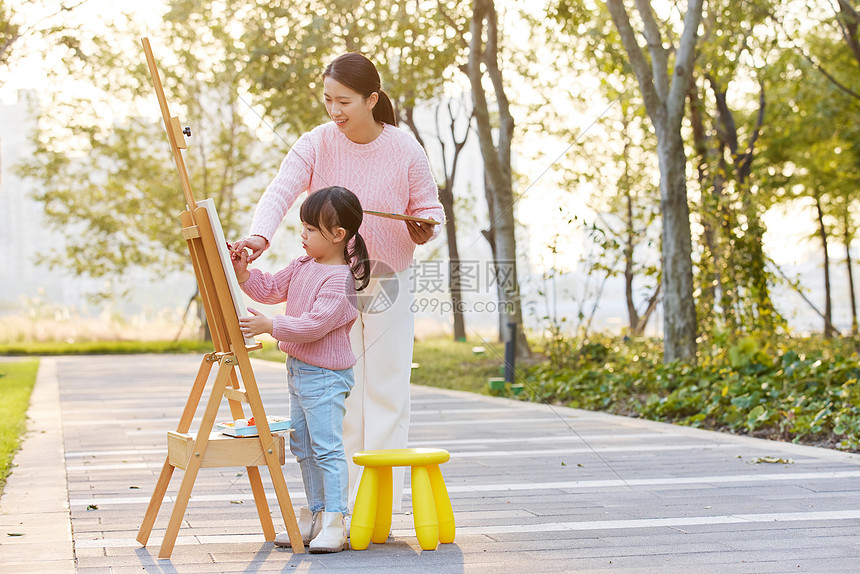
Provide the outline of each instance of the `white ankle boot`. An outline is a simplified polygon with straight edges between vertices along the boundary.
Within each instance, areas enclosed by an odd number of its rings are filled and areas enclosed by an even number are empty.
[[[306,545],[319,533],[322,527],[322,523],[321,518],[322,512],[320,511],[313,513],[306,507],[301,507],[299,513],[298,520],[298,524],[303,543]],[[278,533],[273,544],[279,547],[291,547],[291,543],[288,532],[284,532]]]
[[[318,535],[312,539],[309,548],[309,553],[330,553],[339,552],[347,548],[347,541],[343,515],[338,512],[329,512],[323,511],[317,521],[322,523],[322,527]]]

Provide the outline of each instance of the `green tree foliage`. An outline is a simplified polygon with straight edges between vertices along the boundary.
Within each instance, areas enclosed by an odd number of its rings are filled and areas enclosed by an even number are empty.
[[[607,0],[605,7],[617,33],[612,35],[613,50],[623,53],[637,81],[643,102],[657,139],[657,155],[659,159],[662,227],[662,274],[664,318],[665,356],[667,361],[678,359],[695,363],[697,331],[693,291],[692,250],[686,176],[687,159],[681,132],[688,83],[691,75],[702,12],[702,1],[690,0],[682,11],[661,4],[658,12],[650,1],[636,1],[634,10],[629,2],[621,0]],[[596,35],[607,29],[607,19],[602,7],[597,11],[591,2],[578,0],[560,0],[552,4],[554,16],[579,33]]]
[[[67,236],[65,248],[45,255],[46,262],[90,277],[120,277],[131,268],[144,267],[159,275],[178,269],[189,269],[187,248],[178,231],[180,213],[185,207],[139,38],[143,34],[130,22],[113,22],[105,36],[70,38],[64,59],[69,78],[84,95],[76,96],[60,93],[43,109],[34,157],[20,168],[23,174],[38,181],[36,199],[43,203],[49,225]],[[195,25],[181,2],[173,4],[165,19],[169,38],[164,45],[153,42],[170,110],[193,130],[185,156],[195,198],[213,197],[226,235],[234,238],[239,232],[240,214],[249,208],[250,201],[239,201],[238,187],[258,174],[262,168],[277,165],[255,132],[255,121],[247,121],[236,95],[241,88],[238,60],[229,28]]]
[[[335,57],[348,51],[360,52],[372,60],[380,71],[382,87],[394,102],[399,124],[411,130],[421,144],[441,146],[443,160],[435,170],[446,215],[446,231],[451,269],[457,269],[456,220],[452,187],[463,138],[453,133],[453,152],[445,148],[445,134],[418,126],[414,115],[416,104],[445,98],[445,85],[456,72],[466,45],[463,37],[468,12],[461,3],[418,0],[386,0],[372,3],[340,0],[333,2],[314,1],[287,5],[281,2],[182,2],[183,12],[194,14],[191,23],[219,22],[222,27],[237,31],[235,43],[241,53],[244,67],[242,73],[256,101],[261,103],[264,115],[287,142],[293,142],[302,133],[328,119],[322,101],[322,71]],[[454,276],[451,283],[455,337],[465,338],[465,329],[461,309],[458,279]]]
[[[562,54],[555,61],[558,65],[573,69],[583,78],[598,70],[600,91],[610,107],[588,134],[571,131],[558,121],[546,123],[563,127],[546,131],[575,142],[576,150],[565,163],[565,186],[572,188],[588,183],[594,190],[588,205],[598,213],[598,221],[593,224],[601,232],[589,234],[599,242],[599,250],[606,257],[590,263],[591,271],[602,266],[610,276],[623,275],[628,316],[628,332],[635,336],[642,335],[659,299],[659,266],[655,261],[659,256],[659,172],[655,155],[656,143],[641,96],[632,88],[636,80],[605,5],[593,12],[581,13],[582,4],[560,2],[549,9],[549,15],[558,25],[545,25],[551,46]],[[578,103],[596,109],[594,92],[583,90],[574,97]],[[562,116],[568,111],[560,108],[556,114]],[[645,289],[644,300],[636,296]],[[586,69],[575,70],[585,62]]]
[[[774,51],[774,27],[770,17],[772,2],[725,1],[710,4],[703,20],[703,38],[699,44],[694,79],[690,86],[689,94],[693,147],[696,151],[699,189],[698,215],[703,229],[697,283],[700,295],[698,308],[701,331],[706,338],[715,330],[726,330],[738,337],[746,333],[771,333],[785,325],[771,301],[770,288],[773,278],[767,269],[763,243],[765,229],[761,219],[771,202],[766,188],[760,187],[751,174],[758,152],[757,144],[763,127],[766,108],[766,89],[760,77],[768,55]],[[745,18],[735,17],[742,10]]]
[[[855,5],[852,5],[851,0],[837,0],[839,8],[836,20],[843,38],[850,49],[859,67],[860,65],[860,13]]]
[[[36,14],[38,10],[31,7],[24,8],[20,3],[10,2],[6,0],[0,0],[0,68],[9,66],[17,54],[26,52],[19,48],[23,40],[29,36],[42,38],[45,46],[52,46],[56,44],[65,45],[69,44],[70,37],[66,35],[67,27],[63,20],[63,16],[73,11],[88,0],[68,0],[58,5],[51,11],[33,21],[27,21],[27,16]]]
[[[682,131],[687,149],[694,150],[696,182],[690,204],[697,234],[694,252],[698,331],[705,341],[723,331],[736,338],[749,334],[773,334],[786,327],[769,294],[777,271],[765,253],[763,216],[774,204],[802,196],[810,199],[822,215],[810,210],[810,217],[818,223],[817,241],[834,243],[834,235],[843,243],[849,286],[853,294],[850,245],[856,226],[855,170],[856,128],[857,77],[855,10],[848,1],[813,11],[817,17],[826,17],[809,37],[796,37],[783,20],[798,5],[767,0],[724,0],[706,5],[696,49],[695,69],[687,91],[687,120]],[[564,27],[559,39],[578,64],[589,61],[588,73],[596,71],[607,96],[633,74],[635,60],[644,57],[637,74],[640,78],[660,78],[663,63],[668,61],[671,74],[673,50],[665,47],[679,38],[682,12],[678,9],[661,12],[654,22],[649,13],[662,9],[654,2],[626,2],[592,3],[587,1],[561,0],[551,3],[548,14]],[[626,9],[633,29],[643,25],[650,51],[637,52],[631,38],[621,48],[620,28],[613,26],[606,9],[614,6],[622,25]],[[824,303],[825,331],[832,331],[832,305]],[[623,178],[605,185],[623,197]],[[610,173],[593,160],[590,171],[604,178]],[[667,31],[655,52],[658,28]],[[609,249],[620,244],[614,237],[602,244]],[[608,145],[623,139],[618,129]]]
[[[6,65],[11,55],[13,46],[21,35],[21,26],[16,20],[16,15],[14,9],[10,7],[9,3],[4,0],[0,0],[0,65]]]
[[[253,207],[256,194],[239,201],[239,188],[252,176],[261,174],[260,189],[298,135],[327,119],[321,97],[323,69],[335,56],[352,49],[370,57],[381,71],[383,86],[395,102],[401,120],[421,138],[412,115],[416,104],[439,96],[465,58],[463,36],[470,12],[462,3],[394,0],[372,3],[348,1],[302,3],[172,0],[164,17],[164,39],[153,41],[172,112],[193,129],[186,160],[196,196],[215,198],[227,236],[237,235],[241,212]],[[90,39],[72,32],[64,36],[65,62],[76,81],[98,93],[98,104],[91,98],[57,99],[45,111],[35,157],[22,171],[43,183],[39,197],[53,227],[74,233],[64,250],[46,255],[45,260],[83,275],[114,276],[135,265],[163,272],[186,266],[185,246],[175,233],[174,219],[183,206],[158,118],[133,22],[118,22],[111,26],[110,38]],[[448,191],[454,177],[445,164],[439,179]],[[272,130],[282,143],[259,144],[260,137],[271,139]],[[454,214],[448,214],[449,227],[453,228]]]
[[[264,106],[268,117],[273,118],[276,129],[284,128],[293,136],[309,130],[326,118],[322,97],[322,70],[337,56],[348,51],[361,52],[375,63],[382,77],[382,88],[403,108],[413,107],[416,101],[428,100],[438,95],[444,82],[454,73],[452,68],[462,49],[456,37],[459,32],[444,19],[437,2],[422,0],[383,0],[371,3],[356,0],[312,1],[297,3],[285,3],[273,0],[250,3],[236,0],[231,2],[185,2],[190,5],[223,7],[216,18],[241,31],[236,43],[246,56],[244,75],[251,84],[251,89]],[[458,22],[463,8],[455,2],[441,3],[452,22]]]
[[[495,4],[492,0],[477,0],[473,3],[468,62],[464,69],[472,89],[473,112],[477,137],[484,165],[484,183],[490,217],[489,229],[483,232],[491,246],[496,267],[496,277],[500,302],[505,309],[500,314],[500,334],[506,332],[505,327],[512,324],[514,330],[511,340],[519,357],[526,358],[531,354],[525,334],[519,288],[514,209],[515,205],[512,165],[512,147],[514,132],[514,121],[510,108],[508,92],[509,86],[503,78],[501,52],[501,38],[498,15]]]
[[[793,51],[787,51],[769,68],[768,80],[773,86],[773,104],[769,112],[780,124],[763,135],[762,152],[766,159],[757,171],[762,181],[771,188],[777,200],[810,206],[808,212],[816,223],[816,237],[824,255],[825,295],[821,312],[825,333],[834,333],[831,300],[831,282],[828,247],[834,235],[850,242],[856,228],[856,213],[860,192],[860,102],[838,87],[803,55]],[[844,86],[860,92],[860,76],[851,73],[853,56],[837,39],[810,34],[804,39],[818,58],[826,59],[833,70],[845,70],[837,80]]]
[[[62,231],[67,238],[64,248],[42,256],[49,265],[69,269],[75,274],[96,277],[120,276],[129,268],[154,266],[163,273],[178,268],[183,260],[184,242],[176,230],[181,198],[171,164],[153,154],[152,143],[164,136],[157,125],[150,121],[130,120],[125,125],[101,129],[90,126],[67,126],[68,132],[62,135],[40,139],[32,159],[21,167],[22,174],[39,181],[35,199],[43,203],[45,215],[51,228]],[[75,155],[61,144],[71,134],[86,150],[86,155]]]

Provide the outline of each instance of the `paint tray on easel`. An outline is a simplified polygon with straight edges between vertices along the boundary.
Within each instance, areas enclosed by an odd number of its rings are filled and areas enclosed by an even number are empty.
[[[255,425],[254,416],[247,419],[241,419],[216,423],[216,429],[226,435],[236,437],[254,437],[258,436],[257,426]],[[269,425],[270,432],[286,431],[290,429],[291,419],[275,415],[268,415],[266,418]]]

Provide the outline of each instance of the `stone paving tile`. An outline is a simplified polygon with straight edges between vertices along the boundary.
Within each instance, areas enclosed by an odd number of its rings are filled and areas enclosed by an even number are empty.
[[[78,572],[431,572],[435,573],[552,572],[857,572],[860,555],[860,456],[733,436],[602,414],[413,386],[412,444],[448,448],[453,459],[442,467],[459,525],[456,542],[431,552],[420,551],[412,529],[411,500],[408,494],[393,522],[394,538],[385,544],[329,556],[297,555],[264,542],[247,479],[241,469],[202,469],[199,475],[170,561],[157,559],[158,547],[184,472],[176,470],[147,548],[141,548],[134,539],[166,454],[165,431],[175,428],[200,361],[200,356],[140,356],[132,357],[66,357],[55,359],[68,491],[65,529],[73,529]],[[255,371],[268,414],[289,413],[282,364],[255,362]],[[289,457],[283,471],[296,507],[304,502],[298,467]],[[281,515],[265,468],[262,478],[276,529]],[[763,455],[792,459],[792,464],[755,464]],[[15,564],[11,571],[38,571]],[[224,407],[218,417],[231,418]],[[57,488],[47,479],[43,488]]]

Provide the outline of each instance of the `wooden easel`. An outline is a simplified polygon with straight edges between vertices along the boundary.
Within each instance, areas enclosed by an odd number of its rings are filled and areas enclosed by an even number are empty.
[[[241,331],[214,235],[205,207],[199,206],[193,196],[181,150],[187,147],[179,118],[170,115],[148,38],[142,38],[143,46],[187,204],[187,210],[180,215],[182,235],[187,241],[215,350],[204,356],[183,412],[176,432],[168,432],[168,454],[136,539],[145,547],[175,467],[184,469],[184,475],[159,552],[159,558],[170,558],[198,471],[202,467],[245,466],[266,541],[274,541],[275,532],[258,466],[267,464],[294,553],[304,553],[304,548],[281,467],[285,457],[284,436],[271,434],[248,352],[262,348],[260,344],[247,345]],[[234,438],[211,434],[223,398],[227,398],[233,419],[244,418],[242,403],[248,403],[257,425],[258,438]],[[220,364],[196,437],[188,433],[214,363]],[[240,389],[236,368],[245,387]]]

